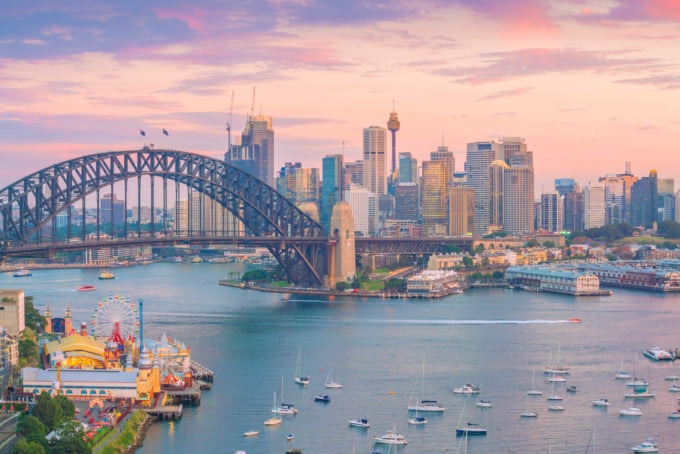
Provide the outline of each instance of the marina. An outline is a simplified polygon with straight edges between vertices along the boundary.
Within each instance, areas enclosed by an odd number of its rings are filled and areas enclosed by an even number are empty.
[[[597,444],[613,452],[627,452],[647,438],[655,438],[662,453],[679,444],[678,419],[669,417],[677,408],[677,393],[666,391],[674,384],[664,378],[679,375],[677,362],[647,360],[641,353],[653,345],[677,346],[675,321],[680,314],[680,294],[661,295],[621,290],[606,298],[534,293],[499,288],[479,289],[429,302],[358,297],[331,301],[318,296],[279,295],[216,285],[217,281],[240,264],[161,263],[140,268],[117,268],[115,281],[100,281],[97,288],[108,294],[119,285],[132,286],[144,303],[146,337],[156,337],[167,331],[192,347],[192,361],[212,368],[211,391],[202,393],[200,406],[182,405],[182,418],[160,420],[152,424],[137,454],[191,453],[198,437],[206,453],[243,450],[249,454],[269,454],[293,449],[334,454],[388,452],[390,445],[374,444],[373,439],[394,427],[407,439],[409,452],[454,452],[465,437],[454,436],[466,399],[470,399],[462,425],[472,421],[487,430],[487,436],[469,437],[468,452],[485,453],[502,452],[509,446],[520,452],[563,454],[584,452],[593,427],[597,427]],[[98,270],[35,270],[26,293],[34,296],[38,309],[47,302],[70,301],[76,321],[91,316],[91,294],[74,289],[97,278]],[[429,412],[426,425],[409,425],[408,401],[421,392],[421,365],[426,362],[425,393],[447,407],[445,412]],[[653,399],[625,400],[628,380],[615,380],[622,359],[632,375],[635,358],[637,379],[643,377],[657,394]],[[278,425],[263,426],[272,415],[272,391],[279,391],[283,374],[287,401],[296,403],[297,415],[283,417]],[[543,369],[552,349],[554,358],[560,345],[560,363],[570,365],[566,383],[543,383]],[[313,402],[330,373],[344,388],[327,390],[333,401],[327,405]],[[293,380],[299,346],[304,374],[310,375],[310,386],[297,386]],[[480,387],[478,395],[455,394],[450,391],[467,383]],[[566,411],[548,411],[553,385]],[[0,276],[0,287],[14,288],[18,281],[8,272]],[[638,407],[643,416],[619,416],[619,410]],[[376,363],[376,358],[389,357],[399,351],[399,361]],[[536,370],[534,387],[544,396],[526,395]],[[370,421],[370,427],[351,426],[352,419]],[[491,409],[474,405],[481,400],[493,402]],[[608,406],[595,406],[594,401],[607,398]],[[293,442],[286,441],[286,434],[296,434]],[[576,393],[565,392],[572,385],[579,389]],[[248,431],[259,432],[257,436],[243,436]]]

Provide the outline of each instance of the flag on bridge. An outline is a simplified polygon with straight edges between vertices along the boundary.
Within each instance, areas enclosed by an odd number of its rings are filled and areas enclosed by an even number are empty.
[[[140,129],[140,134],[141,136],[145,136],[146,135],[144,130]]]
[[[162,130],[163,135],[168,136],[169,136],[169,135],[168,131],[164,128]]]

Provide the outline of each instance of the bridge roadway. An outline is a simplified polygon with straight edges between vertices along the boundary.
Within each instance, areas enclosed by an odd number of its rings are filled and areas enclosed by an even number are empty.
[[[81,241],[66,243],[59,242],[29,243],[22,246],[5,249],[2,259],[9,257],[49,257],[58,252],[82,250],[93,248],[131,246],[146,246],[159,247],[177,245],[193,245],[197,246],[224,245],[247,246],[272,248],[287,244],[322,246],[331,242],[328,238],[306,237],[281,237],[263,236],[255,237],[233,236],[194,236],[184,237],[166,236],[162,237],[142,236],[123,239],[105,239]],[[474,241],[473,237],[458,237],[424,238],[402,237],[397,238],[389,237],[355,237],[356,254],[428,254],[445,252],[452,246],[456,246],[463,250],[471,250]]]

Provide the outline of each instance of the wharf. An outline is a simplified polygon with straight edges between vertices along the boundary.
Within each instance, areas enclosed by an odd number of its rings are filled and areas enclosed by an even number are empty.
[[[200,405],[202,395],[201,386],[197,383],[193,382],[191,387],[189,387],[182,389],[164,389],[164,401],[178,403],[176,402],[185,403],[195,406]]]
[[[202,382],[212,383],[214,379],[214,372],[210,369],[200,364],[191,359],[190,366],[192,373],[192,377]]]

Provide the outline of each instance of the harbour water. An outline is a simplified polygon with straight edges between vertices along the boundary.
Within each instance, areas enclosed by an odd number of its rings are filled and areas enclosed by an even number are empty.
[[[113,269],[116,280],[97,281],[99,270],[34,270],[31,278],[13,278],[11,273],[0,274],[0,288],[23,288],[41,312],[49,302],[54,316],[62,316],[67,301],[72,305],[75,323],[89,321],[98,300],[114,293],[144,303],[144,335],[155,339],[164,333],[189,345],[194,359],[215,371],[213,389],[204,392],[201,406],[186,409],[182,420],[154,423],[138,454],[199,453],[232,453],[239,449],[251,454],[283,453],[290,447],[302,448],[304,453],[338,454],[388,452],[387,447],[374,445],[371,438],[393,428],[407,436],[409,445],[389,452],[549,453],[631,453],[631,448],[650,436],[658,441],[661,453],[680,452],[680,421],[667,418],[678,406],[678,394],[667,391],[673,384],[664,377],[680,374],[680,361],[656,363],[642,356],[642,350],[655,346],[679,347],[680,296],[616,290],[613,296],[581,298],[504,289],[474,290],[438,300],[404,300],[341,298],[331,301],[218,286],[217,282],[243,265],[158,263],[152,265]],[[631,373],[647,379],[657,396],[643,401],[625,399],[626,381],[614,379],[621,365]],[[428,424],[409,427],[407,404],[420,397],[437,400],[447,408],[442,414],[426,414]],[[296,416],[284,416],[281,426],[265,427],[263,422],[272,416],[274,393],[280,395],[283,376],[283,399],[300,409]],[[542,369],[551,358],[555,362],[559,350],[559,362],[571,368],[566,383],[548,384]],[[468,422],[479,423],[489,431],[485,437],[456,438],[455,428]],[[311,375],[311,384],[303,388],[293,382],[299,348],[302,373]],[[468,381],[480,386],[481,394],[468,397],[451,392]],[[564,397],[562,412],[549,412],[546,397],[554,392]],[[642,417],[620,417],[619,410],[634,406],[642,409]],[[368,418],[370,429],[349,428],[348,419]],[[527,396],[533,373],[542,396]],[[323,391],[331,396],[331,403],[314,402],[313,395]],[[324,389],[323,384],[329,374],[343,389]],[[607,408],[593,407],[592,401],[605,396],[612,404]],[[538,419],[523,419],[519,415],[527,409],[538,412]],[[96,284],[96,291],[76,292],[78,286]],[[492,408],[475,407],[479,399],[491,400]],[[247,430],[259,430],[259,436],[243,437]],[[565,392],[569,385],[577,385],[577,393]],[[579,317],[581,324],[568,321]]]

